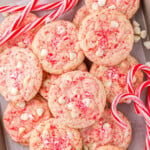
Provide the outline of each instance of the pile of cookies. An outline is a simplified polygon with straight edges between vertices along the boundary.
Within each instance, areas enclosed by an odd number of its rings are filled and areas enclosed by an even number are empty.
[[[85,5],[76,14],[73,22],[61,20],[54,21],[41,26],[10,40],[0,48],[0,93],[9,103],[4,113],[4,125],[7,132],[14,141],[30,147],[30,150],[123,150],[127,149],[132,139],[132,131],[130,123],[122,113],[118,112],[120,117],[127,125],[126,130],[119,126],[113,117],[107,103],[112,103],[114,97],[120,93],[127,92],[126,82],[127,78],[127,74],[131,67],[138,64],[137,60],[130,55],[134,41],[134,35],[132,25],[128,19],[132,17],[138,9],[140,1],[138,0],[86,0]],[[20,14],[20,12],[9,15],[0,25],[0,36],[4,34],[7,29]],[[134,86],[137,87],[143,80],[143,74],[139,70],[136,74],[133,80]],[[21,27],[31,22],[38,18],[35,14],[29,13],[23,21]],[[92,62],[89,73],[84,60],[85,58]]]

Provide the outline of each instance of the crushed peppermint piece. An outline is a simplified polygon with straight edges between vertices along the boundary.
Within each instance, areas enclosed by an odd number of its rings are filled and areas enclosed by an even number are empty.
[[[84,100],[83,98],[83,103],[88,107],[90,103],[90,99],[89,98],[85,98]]]
[[[21,120],[25,120],[23,121],[28,120],[29,116],[28,113],[25,113],[21,115]]]
[[[63,96],[59,97],[58,100],[59,104],[65,104],[66,101],[65,100]]]
[[[58,26],[57,29],[57,34],[62,34],[66,32],[66,30],[64,26]]]
[[[25,44],[22,42],[18,42],[18,46],[22,48],[25,48]]]
[[[25,130],[25,128],[24,127],[20,127],[19,130],[19,134],[22,134]]]
[[[49,132],[46,130],[45,129],[42,133],[42,138],[47,138],[45,137],[49,136]]]
[[[68,109],[71,110],[73,109],[73,104],[71,103],[70,102],[67,106]]]
[[[97,3],[93,3],[92,6],[93,11],[94,10],[98,10],[98,4]]]
[[[76,58],[76,53],[70,53],[70,60],[72,60]]]
[[[46,49],[42,49],[41,52],[41,56],[43,56],[43,57],[48,55],[48,50]]]
[[[98,0],[98,5],[102,7],[103,6],[105,6],[106,2],[106,0]]]
[[[79,115],[79,113],[75,111],[71,111],[71,114],[72,118],[77,118]]]
[[[42,116],[44,112],[43,108],[38,108],[36,111],[39,117],[41,117]]]
[[[13,95],[17,95],[18,91],[18,89],[14,87],[12,88],[11,89],[11,94]]]
[[[23,64],[20,60],[17,64],[17,68],[19,68],[19,69],[23,67]]]
[[[134,19],[132,23],[134,27],[139,27],[141,25],[135,20]]]
[[[116,9],[116,6],[114,5],[112,5],[107,8],[109,9]]]
[[[134,41],[135,43],[139,42],[141,38],[139,37],[141,36],[135,35],[134,36]]]
[[[140,36],[143,40],[144,39],[147,37],[147,31],[146,30],[142,30]]]
[[[133,79],[133,83],[135,83],[137,79],[136,78],[134,75]]]
[[[140,27],[134,27],[134,34],[139,35],[141,34],[141,30]]]
[[[73,136],[71,132],[67,132],[68,137],[69,137],[71,140]]]
[[[147,41],[143,43],[146,49],[150,49],[150,41]]]
[[[96,52],[96,56],[100,56],[99,57],[103,56],[104,52],[102,49],[98,48],[98,50]]]
[[[18,101],[17,106],[24,109],[26,104],[25,102],[19,102]]]
[[[111,21],[111,27],[114,28],[118,28],[119,27],[119,23],[116,21]]]
[[[111,128],[111,125],[108,123],[104,123],[103,125],[103,129],[107,130]]]

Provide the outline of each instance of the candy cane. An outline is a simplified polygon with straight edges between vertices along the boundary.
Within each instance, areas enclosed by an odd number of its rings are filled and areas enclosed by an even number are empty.
[[[2,37],[0,40],[0,46],[12,38],[18,36],[23,33],[27,32],[32,29],[39,25],[40,25],[47,22],[47,20],[52,21],[56,19],[58,17],[63,13],[66,11],[68,11],[74,7],[78,1],[79,0],[67,0],[69,1],[64,0],[63,3],[59,9],[47,15],[46,15],[43,17],[36,20],[32,23],[30,23],[13,31],[9,34],[6,34],[8,35]],[[64,8],[65,9],[61,9],[64,7],[62,7],[64,4],[65,2],[66,4]]]

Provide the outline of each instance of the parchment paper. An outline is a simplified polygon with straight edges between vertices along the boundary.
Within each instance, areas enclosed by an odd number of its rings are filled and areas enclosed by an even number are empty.
[[[133,104],[120,104],[119,109],[119,110],[125,114],[130,121],[133,129],[133,138],[128,150],[144,150],[145,148],[145,123],[142,117],[136,115],[133,106]],[[135,44],[131,54],[141,63],[145,63],[149,59],[150,61],[150,51],[144,49],[142,41],[139,42]],[[26,147],[25,147],[12,141],[9,136],[5,131],[3,127],[2,118],[1,119],[0,125],[2,126],[5,137],[5,141],[7,149],[8,150],[27,150],[30,148]],[[84,0],[80,0],[76,7],[70,11],[60,17],[59,19],[70,20],[71,22],[73,18],[76,11],[84,4]],[[147,19],[146,16],[144,18],[143,7],[145,5],[141,5],[141,7],[137,13],[135,17],[135,18],[140,24],[142,29],[147,29],[147,27],[145,19]],[[22,4],[22,5],[26,4],[29,0],[21,0],[23,1],[17,0],[0,0],[0,6],[5,5],[11,4],[13,5],[18,4]],[[0,101],[2,108],[2,113],[5,110],[7,103],[4,99],[5,98],[0,97]],[[40,4],[41,3],[45,3],[53,1],[56,1],[54,0],[41,0]],[[42,16],[47,13],[48,13],[48,11],[44,11],[37,14],[40,16]],[[146,101],[145,94],[145,92],[142,93],[144,93],[142,99]],[[143,4],[147,2],[148,3],[149,0],[145,0],[145,1],[141,3]],[[2,21],[3,17],[1,15],[0,17],[0,21]],[[3,150],[1,146],[0,149],[1,150],[2,149]],[[145,56],[146,53],[146,58]]]

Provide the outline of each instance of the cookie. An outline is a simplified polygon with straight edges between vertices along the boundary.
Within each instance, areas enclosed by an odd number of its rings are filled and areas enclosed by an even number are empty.
[[[73,129],[63,126],[61,121],[57,119],[51,119],[42,123],[33,131],[30,141],[30,150],[67,150],[82,150],[82,141],[80,133],[77,130]]]
[[[96,149],[97,150],[124,150],[122,149],[112,145],[104,145],[106,146],[102,146]]]
[[[83,143],[84,147],[88,147],[90,150],[94,150],[101,146],[107,145],[110,144],[116,146],[120,148],[126,149],[129,145],[131,141],[132,135],[132,131],[131,126],[129,122],[125,116],[120,112],[118,112],[121,119],[126,123],[127,127],[128,128],[124,129],[120,126],[118,124],[114,119],[114,118],[111,113],[111,110],[107,109],[106,109],[103,114],[101,118],[93,125],[89,127],[85,128],[81,130],[81,135],[83,139]]]
[[[55,75],[49,74],[45,72],[44,71],[44,75],[43,82],[39,91],[40,95],[46,99],[48,99],[48,95],[50,88],[51,85],[53,81],[54,81],[61,75]],[[87,71],[87,67],[83,62],[81,65],[76,68],[76,70],[85,71]]]
[[[4,113],[4,125],[6,130],[10,136],[14,141],[25,145],[29,145],[29,141],[31,136],[31,134],[34,129],[38,124],[51,118],[51,115],[49,110],[48,105],[46,101],[40,97],[35,97],[35,98],[28,102],[19,102],[15,104],[16,103],[9,103]]]
[[[132,49],[134,40],[133,31],[132,25],[130,24],[129,20],[125,19],[127,18],[119,12],[115,10],[114,10],[105,9],[100,12],[91,14],[88,16],[83,20],[79,30],[79,35],[80,45],[82,49],[83,49],[86,56],[93,62],[100,65],[111,66],[115,65],[119,63],[127,57]]]
[[[79,66],[83,61],[84,60],[84,56],[83,52],[80,48],[78,38],[78,31],[74,24],[70,22],[66,21],[60,21],[55,21],[45,25],[39,30],[34,39],[33,42],[32,46],[33,50],[39,58],[44,70],[45,71],[52,74],[60,74],[73,70]]]
[[[103,83],[106,93],[107,101],[111,103],[115,97],[116,96],[121,93],[127,93],[127,75],[130,69],[134,66],[138,64],[137,60],[133,57],[129,55],[127,58],[117,65],[110,67],[108,67],[100,65],[93,64],[90,70],[90,73],[97,77]],[[133,79],[134,84],[133,82],[135,88],[139,86],[140,82],[141,84],[143,80],[143,73],[140,71],[138,71]]]
[[[88,10],[93,13],[93,12],[100,11],[105,8],[106,10],[106,8],[111,9],[115,9],[119,11],[125,15],[126,15],[127,18],[131,18],[136,12],[138,9],[140,5],[140,0],[85,0],[86,5]]]
[[[100,81],[98,81],[95,77],[90,74],[86,72],[78,71],[73,71],[64,74],[54,81],[50,88],[49,95],[48,99],[49,107],[54,116],[54,117],[63,119],[64,123],[68,126],[74,128],[84,128],[89,126],[93,124],[96,120],[100,118],[104,110],[105,105],[106,101],[105,92],[103,86]]]
[[[90,14],[89,13],[89,12],[86,6],[82,6],[76,13],[74,19],[73,18],[73,23],[79,28],[83,19]]]
[[[31,30],[18,36],[17,38],[15,37],[8,41],[7,43],[0,47],[0,51],[1,51],[8,47],[9,48],[13,47],[11,46],[16,46],[24,48],[28,47],[31,48],[31,45],[36,32],[37,32],[37,28],[32,30]],[[18,13],[14,13],[5,18],[3,22],[0,25],[0,36],[2,36],[7,30],[14,21],[14,20],[18,18],[21,13],[19,11]],[[38,18],[37,16],[31,13],[29,13],[22,22],[20,26],[18,28],[23,26],[27,24],[32,22]]]
[[[28,101],[32,99],[38,92],[42,82],[42,69],[40,64],[38,60],[34,54],[28,49],[16,47],[12,47],[12,48],[5,49],[1,54],[0,52],[0,92],[2,96],[4,96],[5,99],[9,101]]]

